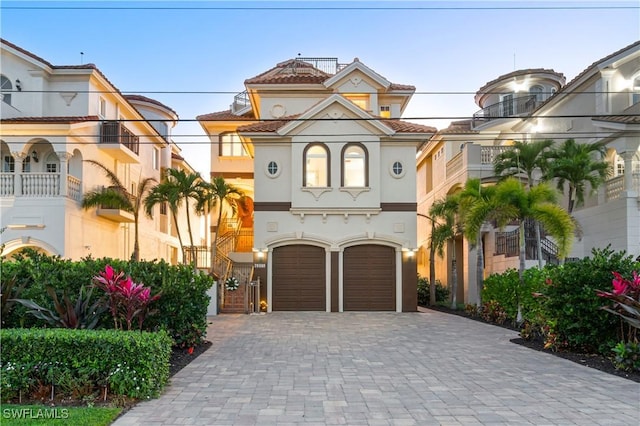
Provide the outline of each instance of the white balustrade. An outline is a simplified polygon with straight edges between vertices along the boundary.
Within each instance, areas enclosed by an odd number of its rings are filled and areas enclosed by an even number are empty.
[[[14,195],[14,173],[0,173],[0,196],[5,197]]]
[[[60,173],[21,173],[22,185],[22,195],[29,197],[54,197],[60,195]]]
[[[624,175],[620,175],[611,179],[606,182],[606,197],[607,201],[612,200],[619,198],[621,194],[624,189]]]
[[[80,201],[81,197],[81,180],[71,175],[67,175],[67,197],[74,200]]]

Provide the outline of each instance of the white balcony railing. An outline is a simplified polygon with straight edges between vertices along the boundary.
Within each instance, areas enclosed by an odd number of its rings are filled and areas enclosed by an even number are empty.
[[[3,197],[14,196],[14,190],[15,186],[14,181],[14,173],[0,173],[0,196]]]
[[[606,199],[607,201],[616,199],[620,197],[625,188],[624,174],[611,179],[607,181],[605,185],[606,189]],[[640,194],[640,172],[634,172],[632,175],[632,188],[635,192]]]
[[[502,153],[514,149],[510,146],[482,146],[480,154],[481,164],[485,165],[486,164],[493,164],[494,160],[496,156]]]
[[[22,197],[56,197],[61,196],[61,190],[60,183],[61,177],[60,173],[18,173],[0,173],[0,197],[11,197],[15,196]],[[66,197],[79,202],[82,198],[81,185],[81,180],[73,176],[67,176],[67,192]],[[18,177],[20,185],[16,193],[16,176]]]
[[[60,196],[60,175],[57,173],[21,173],[22,185],[22,195],[29,197],[45,197]]]

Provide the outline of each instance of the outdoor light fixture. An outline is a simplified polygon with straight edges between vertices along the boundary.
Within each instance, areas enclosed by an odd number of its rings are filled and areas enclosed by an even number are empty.
[[[31,157],[35,163],[39,162],[39,160],[38,155],[36,150],[33,150],[31,154]]]
[[[18,79],[15,80],[16,88],[19,91],[23,90],[22,89],[22,85],[20,80]]]

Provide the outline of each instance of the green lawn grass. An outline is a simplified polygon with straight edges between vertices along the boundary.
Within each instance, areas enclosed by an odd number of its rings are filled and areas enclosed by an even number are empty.
[[[51,407],[43,405],[32,405],[2,404],[0,412],[0,424],[4,425],[12,425],[27,426],[36,425],[38,426],[49,425],[57,426],[71,424],[81,426],[107,426],[117,417],[123,408],[111,407]]]

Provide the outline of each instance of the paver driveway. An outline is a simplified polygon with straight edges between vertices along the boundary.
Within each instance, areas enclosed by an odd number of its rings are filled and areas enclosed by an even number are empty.
[[[551,355],[534,351],[509,342],[517,333],[505,329],[434,311],[423,313],[275,313],[264,315],[224,315],[211,318],[207,337],[214,345],[175,376],[161,398],[141,403],[115,422],[119,426],[136,424],[155,425],[186,424],[231,425],[343,424],[350,425],[494,425],[509,424],[586,425],[640,425],[640,384],[600,372]]]

